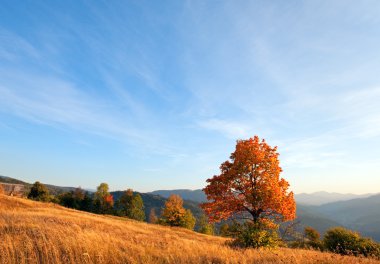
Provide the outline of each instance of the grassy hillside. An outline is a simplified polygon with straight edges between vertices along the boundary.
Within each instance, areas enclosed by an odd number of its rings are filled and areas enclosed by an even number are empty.
[[[305,250],[282,249],[270,250],[243,250],[233,249],[225,245],[227,239],[203,235],[183,229],[158,226],[110,216],[101,216],[69,209],[53,204],[40,203],[24,199],[0,195],[0,263],[280,263],[380,263],[374,260],[350,257]]]

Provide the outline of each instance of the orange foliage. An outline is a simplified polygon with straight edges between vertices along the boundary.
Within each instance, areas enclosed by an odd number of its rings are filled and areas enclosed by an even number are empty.
[[[262,141],[256,136],[247,140],[237,140],[236,151],[232,153],[229,160],[220,165],[221,174],[207,180],[208,184],[203,190],[209,201],[201,205],[210,218],[210,221],[215,222],[226,219],[235,214],[249,214],[254,222],[273,219],[285,221],[291,220],[295,218],[296,205],[293,196],[293,192],[288,192],[289,183],[280,177],[281,169],[278,158],[277,147],[270,147],[263,139]]]
[[[180,226],[182,218],[186,215],[186,211],[183,207],[183,202],[182,198],[178,195],[172,194],[167,200],[165,203],[165,206],[163,210],[162,215],[165,219],[169,225],[176,226]]]
[[[111,194],[107,194],[109,195],[106,195],[104,199],[105,203],[112,207],[114,204],[114,200],[112,195]]]

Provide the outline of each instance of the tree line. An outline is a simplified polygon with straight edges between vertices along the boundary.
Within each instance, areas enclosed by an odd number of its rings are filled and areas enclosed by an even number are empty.
[[[109,191],[109,187],[107,183],[101,183],[93,194],[78,187],[74,190],[63,193],[55,196],[50,194],[48,188],[43,184],[37,181],[32,186],[27,196],[30,199],[38,201],[56,203],[66,207],[78,210],[90,212],[98,214],[107,214],[121,217],[125,217],[139,221],[146,221],[153,224],[158,224],[168,226],[182,227],[193,230],[197,221],[190,209],[183,208],[183,199],[178,195],[171,195],[166,201],[164,206],[158,216],[154,208],[151,209],[148,218],[145,214],[145,208],[143,200],[140,194],[134,193],[132,189],[128,189],[122,192],[122,195],[115,201],[113,196]],[[198,220],[198,227],[196,231],[206,234],[214,234],[214,226],[210,224],[206,216],[202,215]]]

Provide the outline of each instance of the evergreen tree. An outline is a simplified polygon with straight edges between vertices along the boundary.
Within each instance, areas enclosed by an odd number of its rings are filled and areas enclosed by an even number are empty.
[[[34,200],[38,201],[42,201],[46,202],[50,200],[49,192],[45,185],[44,185],[38,181],[36,181],[31,188],[31,189],[28,195],[28,198]]]

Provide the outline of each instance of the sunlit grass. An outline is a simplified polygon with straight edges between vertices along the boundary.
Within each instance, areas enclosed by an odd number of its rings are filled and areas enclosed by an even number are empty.
[[[308,250],[280,248],[275,250],[233,249],[225,244],[228,239],[200,234],[185,229],[164,227],[115,217],[96,215],[89,213],[72,210],[53,204],[49,204],[0,195],[0,263],[122,263],[380,263],[380,262],[372,259],[358,258]]]

